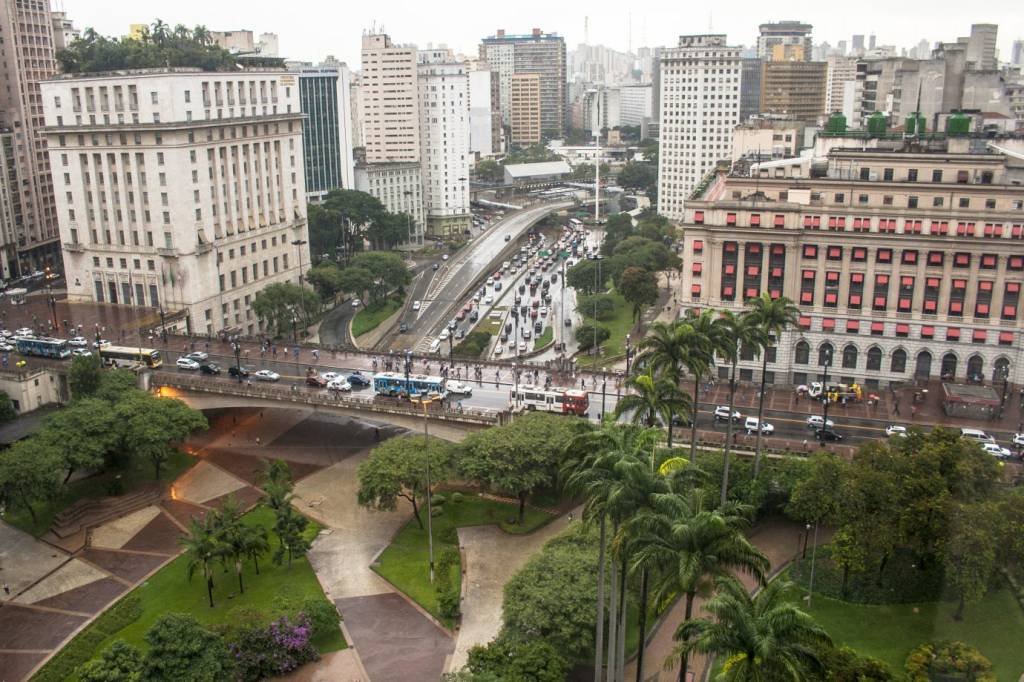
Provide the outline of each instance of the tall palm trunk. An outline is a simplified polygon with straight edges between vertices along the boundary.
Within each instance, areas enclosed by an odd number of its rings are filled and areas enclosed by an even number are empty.
[[[602,666],[604,633],[604,600],[606,529],[606,516],[602,513],[600,521],[599,554],[597,585],[597,611],[595,641],[595,682],[602,682],[603,674]]]
[[[678,682],[686,682],[686,678],[688,665],[688,653],[681,653],[680,670],[678,678]],[[690,620],[692,616],[692,612],[695,593],[690,592],[686,594],[686,602],[684,618],[684,623]]]
[[[648,570],[644,568],[641,575],[641,586],[639,612],[639,636],[637,660],[637,665],[636,682],[642,682],[645,650],[646,626],[646,612],[648,601]]]
[[[721,506],[726,505],[730,462],[730,450],[732,442],[734,420],[733,416],[734,408],[734,400],[736,383],[735,378],[737,364],[736,360],[733,360],[730,375],[728,415],[728,422],[725,446],[723,450],[723,471],[721,489]]]
[[[762,429],[763,410],[766,385],[767,359],[767,346],[763,352],[762,368],[759,397],[757,419],[757,428],[755,448],[755,456],[753,472],[753,477],[756,478],[759,473],[761,461],[761,451]]]
[[[624,682],[625,662],[625,648],[626,620],[628,600],[627,579],[627,564],[625,555],[623,555],[620,570],[620,603],[619,624],[617,644],[618,653],[617,656],[617,664],[618,666],[616,678],[619,682]]]
[[[692,401],[693,405],[691,424],[691,443],[690,458],[691,462],[695,462],[696,454],[697,432],[697,426],[699,411],[699,397],[700,375],[699,371],[695,373],[693,397]]]
[[[616,666],[618,598],[618,564],[613,557],[610,562],[610,578],[609,623],[607,650],[607,672],[609,680],[614,680],[617,668]],[[614,524],[612,536],[614,537],[617,532],[617,524]]]

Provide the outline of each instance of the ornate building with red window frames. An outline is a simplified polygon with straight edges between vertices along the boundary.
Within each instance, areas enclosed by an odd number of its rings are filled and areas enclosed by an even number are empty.
[[[683,222],[685,267],[681,285],[686,309],[743,309],[745,301],[764,292],[793,299],[801,310],[798,327],[785,333],[768,357],[769,384],[801,384],[821,378],[826,360],[831,357],[830,377],[875,388],[894,382],[944,378],[1002,383],[1005,374],[1011,383],[1024,383],[1021,352],[1021,287],[1024,277],[1024,160],[990,151],[971,153],[978,140],[950,140],[939,149],[832,149],[826,164],[806,163],[803,172],[768,167],[751,176],[720,174],[699,197],[687,202]],[[741,355],[739,379],[759,382],[761,361],[747,349]]]

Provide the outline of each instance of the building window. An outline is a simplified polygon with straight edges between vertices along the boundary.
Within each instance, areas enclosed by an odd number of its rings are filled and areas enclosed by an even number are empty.
[[[810,345],[805,341],[800,341],[796,344],[795,351],[795,358],[794,360],[795,364],[807,365],[809,362],[809,357]]]
[[[858,355],[858,349],[852,343],[843,348],[842,363],[842,368],[854,369],[857,367]]]
[[[898,349],[893,352],[891,359],[890,368],[891,372],[900,374],[905,373],[906,369],[907,355],[906,351],[902,349]],[[879,350],[879,360],[881,355]]]

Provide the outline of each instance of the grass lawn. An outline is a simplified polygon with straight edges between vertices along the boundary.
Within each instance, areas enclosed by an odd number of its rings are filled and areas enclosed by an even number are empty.
[[[534,349],[538,350],[552,342],[554,334],[554,328],[549,324],[544,330],[541,335],[536,338],[534,342]]]
[[[117,606],[103,614],[85,631],[77,636],[50,664],[56,663],[61,656],[85,655],[74,665],[79,665],[94,657],[116,639],[123,639],[145,650],[144,634],[161,615],[172,612],[189,613],[208,626],[225,623],[238,618],[238,607],[272,610],[276,597],[282,597],[298,602],[310,597],[326,598],[313,571],[305,557],[294,560],[290,569],[286,563],[276,567],[269,559],[272,551],[260,559],[260,576],[256,574],[251,562],[247,562],[243,570],[245,593],[239,595],[237,578],[233,570],[224,574],[218,565],[215,576],[214,608],[209,608],[204,581],[198,572],[190,582],[186,576],[187,557],[179,556],[121,600],[138,598],[141,608],[138,617],[126,623],[118,623]],[[338,626],[334,631],[313,641],[321,653],[344,649],[347,645]],[[273,512],[262,506],[244,516],[245,523],[270,529],[273,524]],[[89,630],[98,630],[107,635],[90,652],[75,644],[84,636],[89,636]],[[306,535],[312,539],[321,528],[311,520]],[[270,538],[271,550],[276,547],[276,538],[271,531]]]
[[[440,617],[435,589],[429,580],[427,532],[419,527],[414,517],[398,534],[372,568],[448,627],[453,627],[454,621]],[[458,550],[456,528],[461,527],[495,524],[508,533],[526,533],[534,530],[553,518],[546,513],[526,507],[523,525],[509,524],[508,520],[515,520],[518,512],[517,506],[482,498],[466,493],[460,503],[451,502],[449,493],[444,493],[449,500],[443,505],[444,513],[432,519],[435,565],[441,552],[447,549]],[[453,568],[454,585],[458,594],[461,586],[461,566]],[[425,509],[420,512],[426,525]]]
[[[956,608],[956,602],[936,602],[917,604],[867,605],[853,604],[815,594],[810,613],[829,633],[837,644],[849,646],[864,654],[871,655],[888,663],[897,675],[902,673],[905,660],[911,650],[922,643],[939,639],[959,640],[976,647],[992,662],[999,682],[1016,682],[1024,668],[1024,652],[1020,644],[1020,636],[1024,631],[1024,614],[1008,589],[1000,589],[991,592],[977,604],[967,605],[962,622],[953,621],[952,615]],[[807,593],[797,588],[800,598]]]
[[[375,329],[385,320],[401,308],[404,302],[404,296],[396,295],[389,296],[382,304],[368,304],[353,317],[351,331],[352,337],[358,337]]]
[[[106,472],[71,482],[61,487],[59,494],[54,499],[37,501],[33,505],[36,515],[35,523],[27,510],[19,506],[12,506],[4,517],[5,521],[37,537],[43,535],[51,526],[54,516],[83,498],[98,498],[110,495],[110,487],[113,481],[119,477],[122,493],[130,493],[141,485],[153,482],[153,467],[148,459],[135,458],[127,469]],[[160,480],[169,483],[173,481],[196,462],[197,458],[179,450],[175,450],[162,468]]]
[[[625,337],[631,330],[633,326],[632,309],[619,293],[613,292],[609,294],[615,303],[613,314],[609,319],[596,321],[596,323],[608,329],[611,335],[602,345],[604,349],[603,355],[599,357],[588,355],[584,352],[577,356],[578,365],[586,367],[603,366],[609,364],[620,356],[624,356],[625,350]],[[580,308],[579,312],[584,315],[584,321],[594,323],[594,318],[589,315],[587,311]]]

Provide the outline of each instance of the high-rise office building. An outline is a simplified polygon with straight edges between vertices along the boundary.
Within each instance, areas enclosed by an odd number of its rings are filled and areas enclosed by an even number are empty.
[[[56,53],[68,48],[80,35],[80,31],[74,27],[73,21],[69,19],[64,11],[52,11],[51,16],[53,28],[54,49]]]
[[[812,25],[797,21],[781,21],[765,23],[759,26],[759,35],[757,45],[757,57],[763,60],[782,59],[789,59],[810,60],[812,53]]]
[[[661,99],[658,212],[671,219],[681,219],[686,198],[718,161],[729,158],[732,150],[732,131],[739,122],[742,62],[740,58],[740,47],[727,45],[726,35],[681,35],[678,47],[666,49],[661,55]]]
[[[1016,66],[1024,66],[1024,40],[1015,40],[1012,45],[1011,56],[1011,65]]]
[[[816,121],[825,111],[828,66],[826,62],[786,61],[765,61],[762,66],[761,93],[761,113],[780,115],[797,120],[807,122]]]
[[[58,267],[60,262],[59,235],[53,183],[43,130],[44,124],[43,104],[40,93],[40,82],[57,74],[54,43],[53,19],[47,0],[0,0],[0,39],[5,47],[0,53],[0,67],[5,85],[0,91],[0,127],[13,131],[15,183],[10,186],[16,222],[13,229],[17,240],[19,271],[23,273],[44,267]],[[95,122],[96,116],[92,111],[62,111],[64,119],[73,120],[77,117],[87,122]]]
[[[510,96],[510,137],[512,145],[527,146],[540,143],[542,139],[542,112],[541,79],[540,74],[532,73],[513,74],[511,79]]]
[[[852,37],[851,50],[855,56],[861,56],[865,50],[865,42],[863,34],[854,34]]]
[[[471,225],[469,185],[470,151],[470,82],[467,63],[455,59],[449,49],[419,51],[418,84],[424,213],[427,221],[427,234],[434,238],[447,238],[460,236]]]
[[[751,116],[761,113],[761,94],[762,60],[758,58],[741,58],[741,79],[740,122],[745,123]]]
[[[539,78],[541,105],[541,128],[544,135],[556,137],[562,134],[566,125],[566,102],[567,60],[564,39],[556,34],[544,33],[539,29],[533,29],[530,34],[516,35],[506,34],[504,30],[498,30],[495,35],[483,39],[480,46],[479,59],[487,62],[499,75],[499,91],[503,118],[506,124],[511,124],[512,108],[511,104],[512,76],[516,74],[537,74]]]
[[[251,335],[262,330],[251,306],[257,292],[272,282],[299,282],[303,264],[309,265],[299,88],[294,75],[281,71],[207,72],[172,68],[59,77],[41,84],[49,157],[58,187],[57,201],[69,299],[186,311],[189,331],[206,334],[229,328]]]
[[[498,76],[485,62],[480,62],[469,71],[470,151],[477,158],[485,158],[500,153],[503,148],[502,141],[502,122],[501,118]]]
[[[998,24],[972,24],[970,34],[967,40],[967,62],[973,64],[975,70],[995,70],[998,66],[996,58],[996,46],[998,30]]]
[[[417,50],[415,46],[393,44],[387,34],[364,34],[362,38],[362,69],[360,74],[359,115],[365,158],[356,168],[356,188],[369,193],[378,198],[390,212],[411,215],[410,243],[422,244],[425,225],[423,211],[422,188]]]
[[[308,198],[313,201],[320,201],[331,190],[340,188],[354,189],[354,171],[351,104],[350,100],[351,74],[344,63],[302,67],[297,71],[301,110],[306,116],[303,133],[305,185]]]
[[[857,59],[835,55],[827,58],[827,76],[825,110],[826,114],[843,110],[843,103],[846,84],[856,80],[857,70]]]

